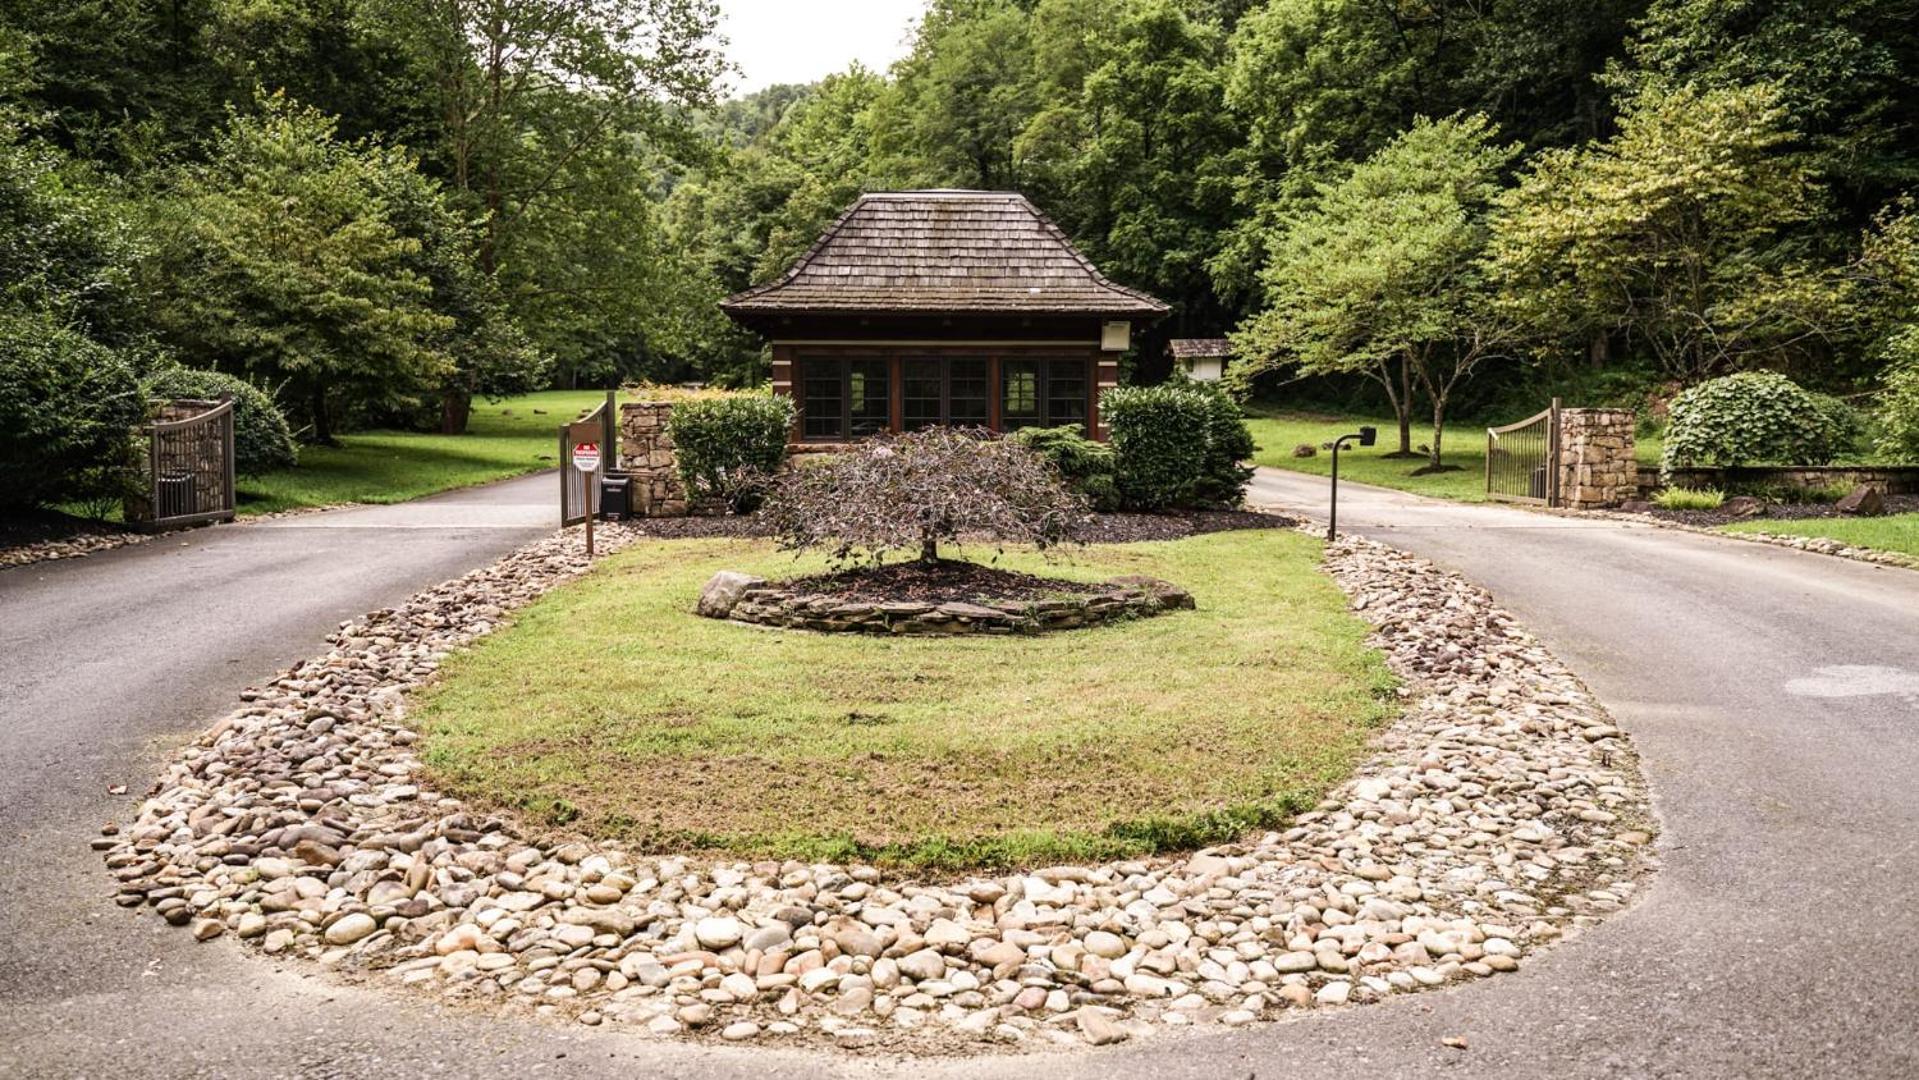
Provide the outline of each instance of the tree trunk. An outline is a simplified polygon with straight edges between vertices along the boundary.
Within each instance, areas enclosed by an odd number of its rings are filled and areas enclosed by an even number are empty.
[[[1432,439],[1431,437],[1429,467],[1436,471],[1442,467],[1442,439],[1445,419],[1446,395],[1433,391]]]
[[[312,416],[314,443],[325,446],[333,446],[338,445],[332,430],[325,387],[316,385],[310,392],[309,405]]]
[[[921,547],[920,562],[928,566],[936,564],[938,560],[937,545],[937,539],[930,537],[923,537]]]
[[[451,435],[464,434],[467,429],[470,414],[472,394],[464,390],[448,390],[443,395],[443,406],[440,430],[440,434]]]

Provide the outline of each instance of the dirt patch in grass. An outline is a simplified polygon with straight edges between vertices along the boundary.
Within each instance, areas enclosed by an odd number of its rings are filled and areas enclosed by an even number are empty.
[[[961,560],[941,559],[930,565],[917,560],[801,577],[780,582],[782,586],[798,591],[860,602],[908,601],[925,603],[978,602],[997,600],[1034,600],[1095,591],[1089,583],[1030,574]]]
[[[1282,823],[1346,775],[1390,710],[1392,681],[1336,587],[1317,570],[1318,542],[1288,530],[1258,529],[1088,549],[1052,560],[1009,553],[1004,570],[1089,583],[1137,573],[1178,581],[1195,594],[1201,609],[1058,636],[931,639],[783,633],[699,618],[690,612],[701,584],[719,568],[783,577],[825,569],[750,540],[644,541],[524,610],[511,625],[450,660],[415,712],[426,733],[424,758],[438,785],[480,804],[519,811],[531,824],[612,837],[653,850],[702,850],[752,857],[861,859],[945,868],[1120,857],[1200,846]]]

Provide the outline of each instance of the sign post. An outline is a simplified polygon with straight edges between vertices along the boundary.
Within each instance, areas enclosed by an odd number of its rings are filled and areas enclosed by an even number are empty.
[[[594,519],[597,515],[597,486],[596,477],[601,461],[599,446],[595,443],[588,442],[575,445],[572,452],[572,464],[581,473],[585,494],[585,532],[586,552],[589,559],[594,556]]]

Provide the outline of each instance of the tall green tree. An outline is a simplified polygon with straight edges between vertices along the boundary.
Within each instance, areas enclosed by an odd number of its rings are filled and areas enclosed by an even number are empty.
[[[1244,379],[1259,367],[1288,362],[1306,374],[1358,374],[1379,382],[1398,411],[1401,453],[1410,452],[1411,381],[1427,397],[1433,427],[1428,468],[1443,469],[1442,442],[1451,395],[1486,359],[1509,347],[1515,335],[1511,321],[1487,301],[1483,259],[1501,176],[1520,147],[1497,143],[1490,120],[1477,115],[1436,121],[1420,120],[1337,182],[1322,186],[1315,205],[1275,238],[1263,278],[1271,304],[1235,334]]]
[[[415,183],[415,162],[401,151],[336,138],[333,120],[314,110],[272,96],[252,115],[235,113],[215,139],[208,163],[187,169],[159,210],[161,243],[151,282],[153,321],[179,353],[190,361],[285,386],[304,410],[316,442],[332,441],[336,411],[344,406],[388,412],[406,410],[419,395],[439,388],[457,369],[446,347],[457,321],[433,308],[434,284],[422,266],[426,243],[410,226],[395,192]]]
[[[1663,373],[1688,382],[1755,364],[1813,356],[1844,327],[1847,307],[1839,278],[1813,248],[1814,230],[1826,212],[1825,195],[1804,156],[1790,152],[1797,139],[1778,88],[1765,85],[1716,89],[1648,87],[1629,104],[1615,138],[1577,148],[1547,150],[1535,156],[1518,186],[1504,196],[1491,247],[1502,308],[1531,327],[1543,355],[1579,350],[1594,340],[1616,337],[1649,356]]]

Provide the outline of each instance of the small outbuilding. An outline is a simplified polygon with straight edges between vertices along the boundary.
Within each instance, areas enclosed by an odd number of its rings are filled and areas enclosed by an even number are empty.
[[[1189,338],[1170,340],[1167,347],[1175,369],[1196,381],[1205,382],[1217,381],[1222,378],[1233,351],[1231,341],[1226,338]]]
[[[796,398],[800,415],[793,441],[802,448],[827,446],[885,431],[909,431],[942,424],[976,426],[1003,433],[1031,426],[1079,426],[1095,439],[1106,437],[1098,412],[1099,393],[1118,383],[1119,357],[1130,348],[1133,331],[1167,315],[1165,302],[1110,281],[1024,196],[1011,192],[928,190],[866,194],[857,200],[783,276],[725,299],[721,307],[734,321],[770,339],[773,391]]]

